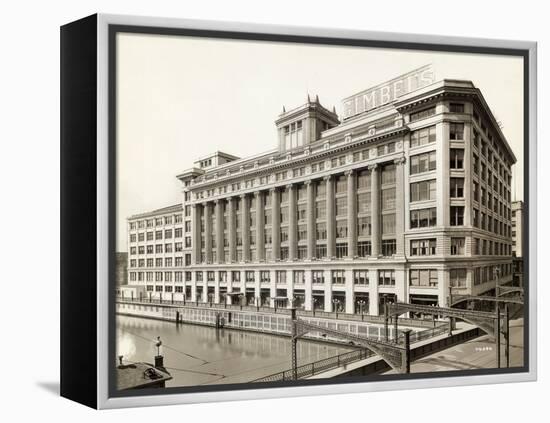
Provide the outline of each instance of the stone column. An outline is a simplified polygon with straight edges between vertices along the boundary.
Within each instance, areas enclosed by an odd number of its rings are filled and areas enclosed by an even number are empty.
[[[220,303],[220,283],[218,278],[215,279],[214,291],[214,295],[213,302],[217,304]]]
[[[270,191],[272,206],[272,256],[274,261],[279,260],[280,258],[280,199],[278,191],[273,187]]]
[[[224,242],[223,219],[223,209],[222,205],[224,200],[215,200],[216,229],[215,227],[216,235],[216,240],[217,256],[216,261],[219,263],[223,263],[225,258],[224,255]]]
[[[191,282],[191,301],[197,301],[197,285],[195,273],[194,271],[193,274]]]
[[[229,294],[233,292],[233,282],[232,277],[233,277],[232,273],[233,272],[228,270],[227,273],[226,279],[227,287],[227,294]],[[226,303],[230,305],[232,304],[232,295],[226,295]]]
[[[313,310],[313,305],[312,284],[312,271],[310,270],[305,270],[304,276],[305,278],[305,305],[304,303],[305,310],[309,311]]]
[[[395,231],[396,235],[396,256],[403,257],[404,255],[404,248],[405,212],[405,174],[404,176],[405,168],[405,156],[395,160],[394,163],[396,167],[396,200],[395,207],[396,211],[395,215],[396,223]]]
[[[332,279],[331,270],[325,270],[324,273],[324,280],[325,280],[324,284],[325,288],[324,311],[327,312],[332,312],[333,310],[332,297]]]
[[[306,193],[307,201],[307,211],[306,209],[307,217],[307,259],[310,260],[315,257],[316,233],[315,220],[315,210],[314,185],[313,181],[309,180],[305,182],[307,191]]]
[[[347,200],[348,214],[347,218],[348,234],[348,257],[352,259],[357,256],[357,201],[356,176],[352,169],[346,172],[347,180]]]
[[[371,250],[371,255],[377,258],[380,254],[380,205],[379,174],[380,170],[378,165],[375,164],[369,167],[371,171]]]
[[[379,315],[379,305],[378,300],[379,294],[378,275],[378,271],[375,269],[371,269],[369,272],[369,315]]]
[[[248,198],[244,193],[241,197],[241,213],[242,243],[243,261],[245,262],[249,261],[250,257],[250,211]]]
[[[345,312],[350,314],[354,314],[354,289],[353,270],[345,270]]]
[[[270,270],[270,307],[274,308],[275,306],[275,302],[274,298],[276,297],[276,271],[274,270]]]
[[[335,216],[335,209],[334,186],[334,179],[331,175],[327,175],[324,179],[326,183],[326,215],[327,237],[327,256],[330,260],[335,257],[335,241],[336,237]]]
[[[436,123],[436,136],[437,142],[436,159],[437,167],[436,172],[437,206],[437,226],[450,226],[450,165],[449,167],[450,159],[449,126],[448,122]]]
[[[297,258],[297,209],[296,193],[297,189],[296,185],[290,184],[287,185],[288,195],[288,208],[289,212],[288,227],[289,253],[289,260],[291,261]]]
[[[263,261],[265,258],[265,247],[264,230],[265,226],[264,221],[264,205],[263,196],[264,194],[260,191],[255,192],[256,210],[256,245],[257,261]]]
[[[206,203],[204,207],[204,217],[205,249],[205,257],[206,263],[212,263],[212,227],[211,214],[212,210],[211,207],[211,203]]]
[[[287,289],[287,307],[290,308],[294,305],[294,284],[293,271],[288,269],[287,274],[287,283],[286,281]]]
[[[395,293],[397,297],[397,301],[402,302],[409,302],[408,294],[408,290],[406,273],[405,269],[401,268],[395,268]]]
[[[229,254],[229,258],[230,262],[236,262],[236,235],[235,206],[233,197],[229,197],[227,201],[228,213],[228,232]]]
[[[191,224],[193,225],[191,229],[191,246],[192,262],[195,264],[200,264],[201,260],[201,215],[200,204],[193,204],[191,211]]]

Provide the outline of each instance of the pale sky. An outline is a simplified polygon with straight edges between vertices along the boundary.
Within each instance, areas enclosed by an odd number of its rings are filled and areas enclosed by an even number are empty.
[[[157,35],[119,34],[117,41],[117,251],[126,251],[126,218],[131,215],[175,204],[181,201],[181,185],[175,176],[192,165],[197,158],[218,150],[243,157],[274,149],[277,144],[275,121],[285,104],[287,110],[305,103],[308,92],[313,98],[318,95],[321,103],[330,110],[334,104],[338,115],[342,115],[341,99],[426,64],[433,64],[436,79],[469,79],[480,89],[498,121],[518,161],[513,168],[512,199],[523,200],[523,66],[521,58],[505,56],[298,44],[251,41],[241,41]]]

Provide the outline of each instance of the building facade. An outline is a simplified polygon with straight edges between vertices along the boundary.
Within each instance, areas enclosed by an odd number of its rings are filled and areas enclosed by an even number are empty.
[[[116,252],[116,260],[115,271],[116,273],[115,278],[117,287],[128,284],[128,252]]]
[[[436,82],[411,73],[344,100],[344,118],[322,106],[318,98],[292,110],[284,110],[275,122],[278,136],[276,149],[244,159],[219,152],[196,161],[194,166],[177,176],[184,186],[181,205],[128,218],[129,284],[144,287],[149,296],[215,302],[242,302],[274,307],[289,306],[349,313],[380,314],[384,302],[396,300],[422,304],[447,306],[449,293],[477,295],[494,290],[497,283],[506,284],[512,276],[511,168],[516,159],[479,89],[469,81],[447,80]],[[163,220],[172,215],[171,225]]]
[[[521,201],[514,201],[511,206],[512,210],[512,253],[514,257],[523,258],[523,213],[524,203]]]

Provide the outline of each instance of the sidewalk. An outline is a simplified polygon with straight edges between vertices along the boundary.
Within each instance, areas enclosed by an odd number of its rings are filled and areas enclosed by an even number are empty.
[[[462,370],[488,368],[496,368],[496,353],[494,341],[487,334],[480,337],[441,351],[437,353],[429,355],[411,363],[411,373],[435,372],[439,371]],[[519,367],[523,366],[523,356],[524,352],[523,343],[523,318],[510,321],[510,367]],[[505,354],[505,343],[503,335],[501,338],[501,368],[506,367]],[[393,370],[386,373],[386,374],[396,373]]]

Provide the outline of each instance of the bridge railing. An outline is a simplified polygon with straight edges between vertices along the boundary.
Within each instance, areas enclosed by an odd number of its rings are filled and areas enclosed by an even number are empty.
[[[314,362],[302,365],[297,367],[297,375],[298,379],[310,377],[323,372],[340,367],[344,365],[365,359],[377,355],[373,352],[366,349],[360,349],[340,354]],[[448,332],[448,325],[441,325],[434,328],[424,330],[417,332],[411,332],[410,337],[411,344],[418,342],[444,334]],[[251,382],[275,382],[279,381],[292,380],[293,374],[292,369],[283,371],[254,380]],[[398,344],[403,336],[403,335],[398,338]]]
[[[339,354],[335,356],[324,359],[297,367],[297,375],[298,379],[314,376],[315,375],[341,366],[347,364],[368,358],[375,355],[371,350],[361,349]],[[279,381],[292,380],[293,376],[293,371],[290,369],[257,379],[251,382],[274,382]]]
[[[290,309],[282,307],[272,307],[264,305],[260,306],[208,302],[196,301],[186,301],[166,299],[142,298],[123,298],[119,295],[115,301],[127,303],[136,303],[160,305],[180,307],[184,306],[200,308],[238,310],[286,315],[291,315]],[[340,312],[310,311],[302,309],[297,309],[297,316],[302,317],[315,317],[346,321],[359,321],[382,324],[384,323],[384,315],[379,316],[364,314],[353,314]],[[426,320],[412,319],[401,317],[399,321],[401,325],[417,327],[435,327],[433,320]]]

